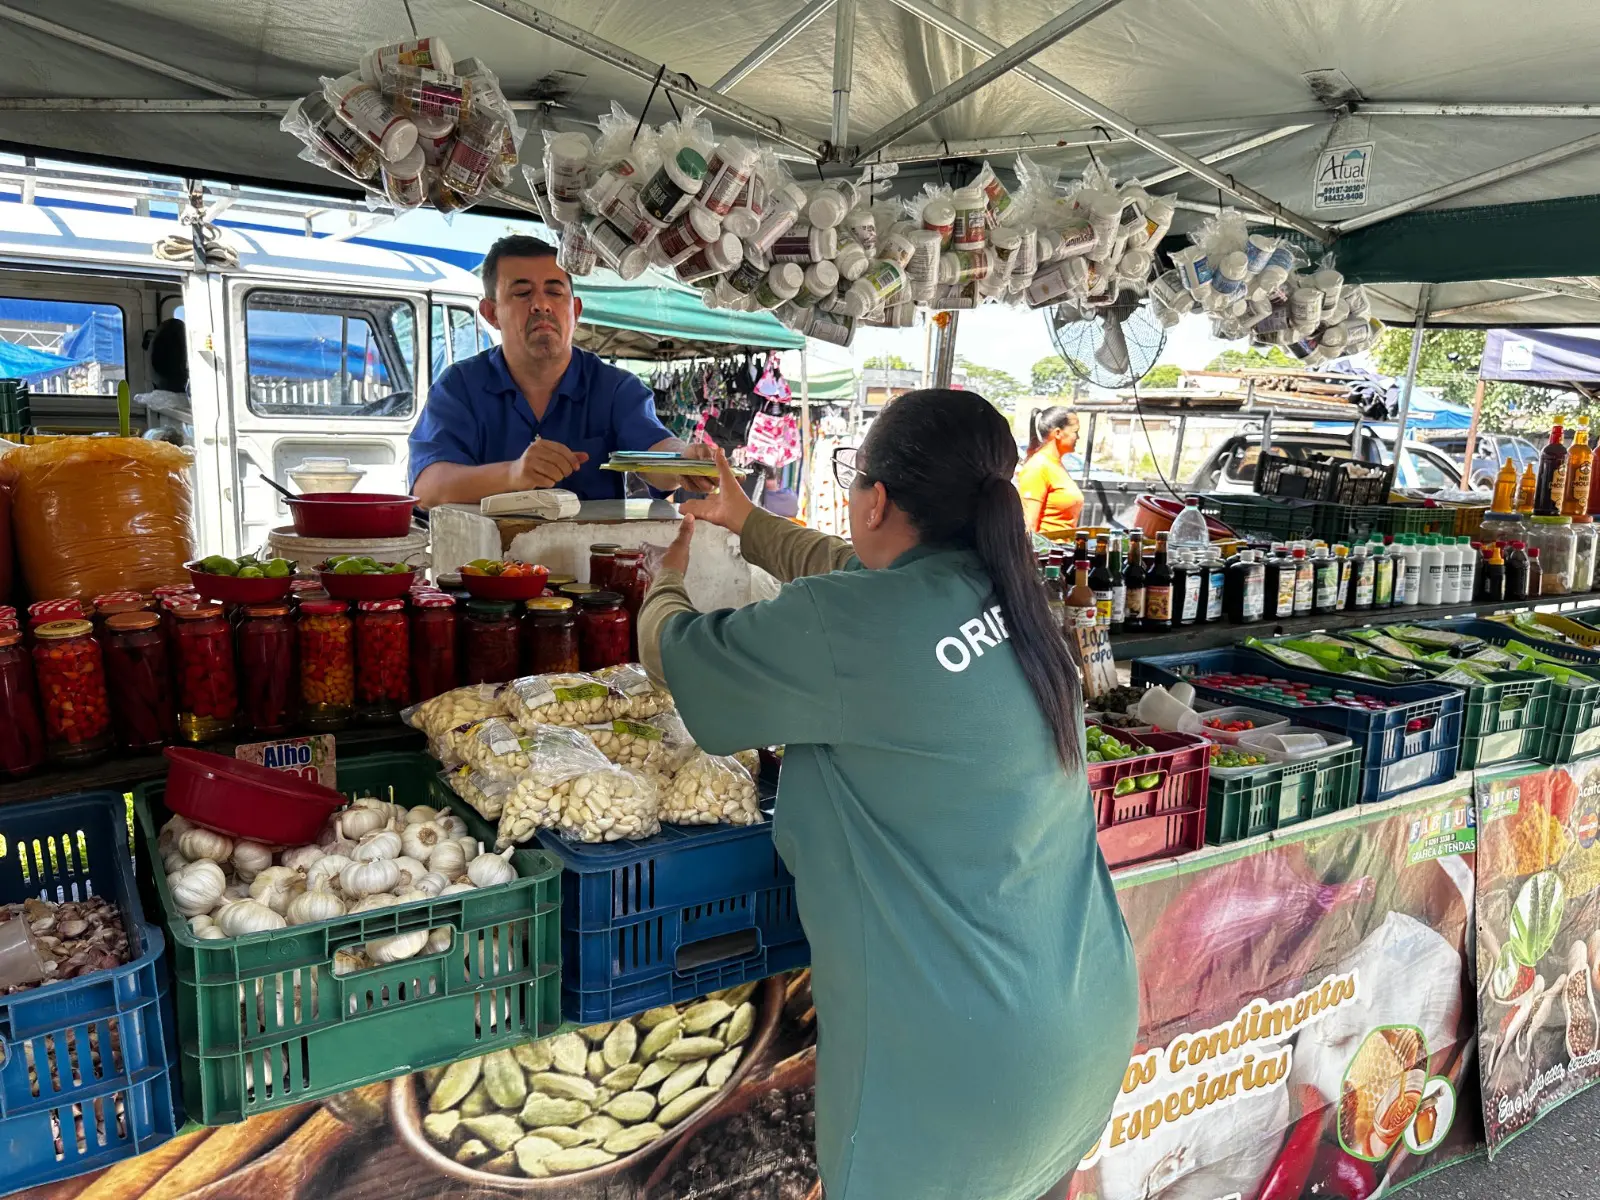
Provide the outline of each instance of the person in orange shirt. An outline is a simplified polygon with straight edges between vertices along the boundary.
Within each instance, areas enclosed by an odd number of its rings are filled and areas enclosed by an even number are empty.
[[[1031,417],[1028,455],[1017,476],[1016,485],[1021,495],[1025,522],[1029,530],[1052,540],[1064,541],[1072,538],[1081,516],[1084,500],[1083,495],[1063,464],[1062,457],[1076,449],[1079,427],[1079,414],[1066,406],[1052,406],[1035,412]]]

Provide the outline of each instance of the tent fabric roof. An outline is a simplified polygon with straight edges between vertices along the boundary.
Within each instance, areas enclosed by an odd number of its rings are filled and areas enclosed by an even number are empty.
[[[1064,82],[1138,127],[1162,132],[1191,155],[1223,155],[1216,169],[1323,226],[1359,219],[1432,190],[1542,154],[1535,169],[1508,171],[1432,200],[1410,228],[1441,231],[1420,239],[1385,221],[1343,238],[1334,253],[1351,277],[1398,283],[1529,277],[1538,270],[1600,274],[1600,249],[1593,234],[1572,245],[1540,233],[1600,202],[1600,136],[1600,108],[1585,109],[1600,32],[1600,6],[1540,4],[1510,10],[1497,0],[1326,0],[1234,0],[1228,4],[1172,5],[1153,0],[1081,0],[1096,15],[1016,69],[908,130],[883,153],[904,158],[912,142],[969,162],[942,172],[925,159],[903,170],[907,191],[930,179],[959,178],[984,154],[1004,169],[1017,143],[1034,143],[1036,156],[1072,177],[1094,156],[1120,178],[1149,179],[1168,163],[1110,131],[1092,110],[1065,102]],[[408,35],[404,9],[392,0],[346,0],[334,22],[317,0],[237,0],[221,5],[179,0],[6,0],[29,24],[0,15],[11,70],[0,81],[0,142],[35,153],[82,156],[219,178],[337,191],[334,178],[296,157],[297,144],[276,128],[283,102],[352,67],[366,48]],[[796,13],[794,0],[751,0],[741,5],[551,0],[414,0],[410,2],[418,29],[442,35],[458,56],[478,55],[499,73],[514,104],[551,103],[539,116],[559,127],[590,124],[616,100],[637,115],[651,93],[653,70],[625,70],[507,17],[540,11],[708,86]],[[862,0],[857,7],[845,163],[854,145],[1064,11],[1060,0]],[[834,26],[831,13],[807,27],[726,93],[804,139],[829,138]],[[1313,207],[1314,174],[1324,148],[1372,145],[1366,202],[1337,210]],[[1477,308],[1449,319],[1490,325],[1526,318],[1547,325],[1595,320],[1600,311],[1587,296],[1554,294],[1524,305]],[[65,111],[26,103],[69,99],[215,102],[220,95],[250,111]],[[1422,219],[1492,205],[1494,226],[1516,237],[1501,253]],[[210,80],[176,79],[47,30],[51,21]],[[1152,184],[1188,204],[1240,203],[1190,175]],[[1471,307],[1496,294],[1435,292],[1429,307]],[[1395,291],[1382,315],[1401,319],[1418,294]],[[659,95],[648,113],[659,122],[668,112]],[[1570,209],[1525,206],[1570,199]],[[719,133],[737,129],[718,116]]]
[[[1485,380],[1519,382],[1538,385],[1600,382],[1600,329],[1496,329],[1488,332],[1478,374]]]
[[[787,328],[770,314],[708,309],[697,292],[659,271],[649,270],[633,281],[624,281],[610,271],[599,271],[574,282],[583,307],[576,343],[594,352],[609,356],[639,358],[691,357],[754,347],[784,349],[803,347],[805,339]]]

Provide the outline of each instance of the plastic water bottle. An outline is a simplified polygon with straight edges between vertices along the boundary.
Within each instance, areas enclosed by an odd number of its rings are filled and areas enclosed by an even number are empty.
[[[1205,519],[1199,510],[1199,496],[1188,496],[1185,502],[1185,507],[1174,520],[1170,528],[1168,540],[1169,551],[1179,549],[1204,553],[1208,550],[1210,543],[1208,527]]]

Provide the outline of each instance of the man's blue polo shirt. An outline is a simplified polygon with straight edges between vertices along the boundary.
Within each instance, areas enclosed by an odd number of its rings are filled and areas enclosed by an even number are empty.
[[[655,415],[653,393],[637,378],[576,347],[542,421],[536,418],[510,373],[501,347],[497,346],[449,366],[432,386],[424,412],[409,438],[409,477],[413,484],[424,468],[438,461],[472,466],[517,459],[537,436],[589,455],[586,464],[560,484],[584,500],[617,499],[623,495],[623,475],[598,469],[614,451],[644,451],[673,435]]]

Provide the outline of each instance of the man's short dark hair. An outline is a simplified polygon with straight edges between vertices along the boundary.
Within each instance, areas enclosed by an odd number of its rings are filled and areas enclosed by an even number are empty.
[[[490,247],[483,261],[481,271],[485,295],[491,299],[496,295],[499,264],[503,258],[557,258],[557,248],[552,244],[532,235],[514,234],[499,239]]]

